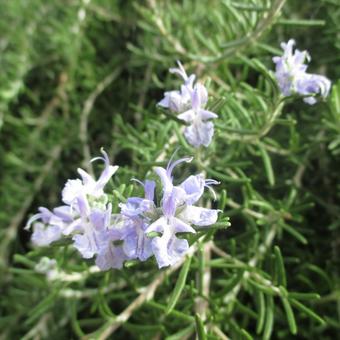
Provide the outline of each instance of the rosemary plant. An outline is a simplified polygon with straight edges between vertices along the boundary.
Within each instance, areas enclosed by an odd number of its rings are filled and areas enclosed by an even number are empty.
[[[0,339],[7,339],[296,339],[336,339],[340,329],[339,268],[340,189],[339,185],[340,145],[340,5],[337,0],[308,1],[278,0],[233,1],[229,0],[133,1],[103,0],[13,0],[0,3],[0,166],[0,284],[2,295],[0,302]],[[103,162],[90,162],[102,151]]]

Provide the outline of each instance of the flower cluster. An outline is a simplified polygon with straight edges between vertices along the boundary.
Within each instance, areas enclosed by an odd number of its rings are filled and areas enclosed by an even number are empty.
[[[317,100],[316,100],[315,95],[319,95],[324,98],[328,96],[330,90],[331,82],[325,76],[314,74],[310,74],[306,72],[307,68],[305,61],[310,61],[310,57],[307,51],[300,51],[296,49],[293,54],[293,48],[295,44],[295,40],[291,39],[286,43],[282,43],[281,46],[284,52],[282,57],[277,56],[272,59],[276,65],[276,69],[275,74],[281,91],[284,96],[288,96],[296,93],[303,96],[307,96],[302,100],[311,105],[315,104]]]
[[[183,79],[184,83],[181,85],[180,90],[176,90],[165,92],[164,97],[158,104],[160,106],[178,114],[178,118],[187,124],[184,131],[184,135],[188,142],[188,143],[197,148],[203,145],[206,147],[210,144],[214,133],[214,126],[211,120],[212,119],[219,117],[214,113],[205,109],[205,107],[208,101],[208,93],[206,88],[203,84],[199,83],[194,84],[196,76],[193,74],[188,77],[185,70],[180,62],[178,60],[178,68],[172,68],[168,71],[178,74]]]
[[[192,158],[183,158],[168,164],[167,168],[155,167],[154,171],[159,178],[162,186],[162,197],[160,201],[155,200],[156,182],[148,179],[143,183],[135,179],[144,189],[144,197],[130,197],[124,202],[119,203],[119,213],[113,213],[109,196],[104,192],[104,188],[119,167],[110,165],[107,154],[102,150],[103,157],[96,158],[91,161],[102,160],[105,168],[97,180],[82,169],[77,169],[81,179],[68,180],[62,192],[63,205],[50,210],[43,207],[39,207],[39,212],[30,218],[27,224],[27,229],[33,226],[32,243],[38,246],[47,246],[64,237],[70,238],[82,257],[87,259],[95,257],[97,266],[103,270],[122,267],[126,260],[136,260],[145,261],[154,255],[160,268],[173,265],[186,254],[189,244],[185,236],[189,233],[195,233],[197,228],[210,226],[217,221],[219,210],[203,208],[197,206],[206,186],[214,193],[211,186],[219,183],[214,180],[204,178],[203,174],[191,175],[177,186],[173,182],[173,169],[183,162],[190,162]],[[208,99],[208,93],[205,86],[195,81],[196,75],[188,76],[179,61],[178,68],[172,68],[169,72],[178,74],[184,81],[179,90],[165,92],[164,98],[157,104],[178,114],[178,118],[186,123],[184,134],[188,142],[194,147],[207,146],[211,143],[214,132],[214,126],[211,120],[217,118],[216,114],[205,109]],[[304,61],[310,59],[308,53],[297,50],[293,53],[294,39],[282,44],[284,56],[272,58],[276,64],[276,76],[283,95],[286,96],[297,93],[305,96],[304,101],[312,105],[316,102],[315,95],[327,96],[330,89],[330,82],[326,77],[307,73]]]
[[[183,236],[179,239],[179,233],[195,233],[193,226],[197,228],[212,225],[217,221],[218,210],[203,208],[196,206],[206,188],[219,183],[213,180],[205,180],[202,174],[192,175],[178,185],[173,184],[172,171],[178,164],[191,161],[191,158],[184,158],[168,164],[167,168],[157,167],[153,170],[159,176],[162,187],[162,198],[158,206],[155,200],[156,181],[147,180],[143,183],[138,181],[144,188],[144,197],[130,197],[123,203],[119,203],[120,213],[112,214],[112,207],[104,188],[118,167],[110,165],[107,154],[102,150],[103,157],[95,158],[104,161],[105,168],[97,181],[83,169],[78,169],[81,179],[68,180],[62,192],[63,205],[55,208],[51,211],[43,207],[39,208],[39,213],[31,217],[27,224],[27,228],[33,226],[32,243],[38,246],[46,246],[64,237],[71,237],[74,246],[85,259],[96,257],[96,265],[103,270],[111,268],[121,268],[125,260],[137,259],[143,262],[154,255],[158,264],[159,268],[175,264],[179,259],[185,255],[189,247],[188,241]]]

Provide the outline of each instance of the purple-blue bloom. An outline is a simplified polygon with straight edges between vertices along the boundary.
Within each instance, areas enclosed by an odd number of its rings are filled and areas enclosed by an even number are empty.
[[[98,253],[96,259],[96,265],[102,270],[107,270],[111,268],[116,269],[120,269],[125,261],[131,259],[124,251],[122,241],[126,234],[125,222],[120,214],[111,214],[109,225],[105,232],[106,239],[104,240]]]
[[[61,229],[58,226],[54,225],[50,225],[46,226],[45,224],[38,222],[34,224],[32,238],[31,236],[32,243],[36,246],[47,246],[56,241],[60,239],[62,235]]]
[[[125,253],[121,245],[119,244],[115,244],[113,239],[106,243],[104,247],[102,248],[98,254],[95,262],[98,267],[102,270],[117,269],[121,269],[123,265],[124,262],[129,259],[127,255]]]
[[[191,109],[188,110],[178,115],[178,118],[184,121],[189,124],[185,129],[184,134],[187,140],[192,146],[197,147],[203,145],[207,147],[211,142],[214,132],[214,126],[210,119],[214,119],[218,117],[215,113],[204,109],[207,103],[208,99],[208,94],[206,88],[202,84],[198,83],[195,86],[191,96]]]
[[[187,139],[188,143],[197,148],[203,145],[207,147],[211,142],[214,132],[214,125],[210,120],[219,117],[214,113],[204,109],[208,101],[208,93],[204,85],[197,83],[194,86],[195,74],[188,77],[181,63],[178,61],[179,68],[171,68],[169,72],[178,74],[183,78],[184,83],[181,87],[180,91],[175,91],[165,92],[165,97],[157,104],[174,112],[179,113],[178,118],[184,121],[187,125],[184,131],[185,138]]]
[[[284,52],[282,57],[277,56],[272,59],[276,65],[276,69],[275,74],[281,91],[284,96],[288,96],[295,93],[306,96],[303,101],[311,105],[315,104],[317,101],[314,95],[319,95],[323,98],[327,97],[330,91],[331,83],[327,78],[321,75],[311,74],[306,72],[308,66],[304,63],[310,61],[310,57],[307,51],[300,51],[296,49],[293,54],[293,48],[295,44],[295,40],[291,39],[286,43],[282,43],[281,46]]]
[[[193,90],[193,85],[196,76],[192,74],[188,77],[184,68],[181,63],[177,60],[178,68],[169,68],[170,73],[174,73],[179,75],[183,79],[184,83],[181,87],[179,91],[175,90],[164,93],[164,98],[157,104],[160,106],[168,109],[173,112],[180,113],[190,108],[191,100],[191,94]]]
[[[298,93],[305,96],[311,94],[319,94],[323,99],[327,97],[330,91],[331,83],[327,78],[321,75],[313,74],[308,74],[306,73],[302,79],[298,83]],[[317,100],[314,96],[310,96],[303,99],[303,101],[311,105],[316,104]]]
[[[107,240],[108,236],[108,230],[110,226],[111,212],[111,204],[108,205],[106,210],[102,210],[95,208],[91,210],[89,206],[86,201],[84,208],[85,209],[81,209],[80,216],[80,227],[78,231],[72,238],[74,242],[74,247],[81,253],[82,257],[87,258],[91,258],[98,253],[104,245]]]
[[[78,167],[78,172],[82,179],[68,180],[62,192],[62,199],[65,204],[72,205],[76,201],[79,196],[84,195],[88,195],[94,198],[99,198],[105,196],[103,189],[113,175],[117,170],[119,166],[111,166],[109,161],[108,156],[104,150],[102,150],[103,157],[97,157],[91,160],[91,162],[98,160],[103,160],[105,167],[102,173],[97,181],[89,174],[84,170]]]
[[[112,238],[110,233],[111,223],[111,204],[107,204],[107,196],[104,192],[104,187],[119,167],[110,165],[107,154],[102,150],[103,157],[99,157],[92,160],[103,160],[105,167],[98,180],[96,180],[90,175],[82,169],[77,169],[82,179],[68,180],[62,192],[62,199],[65,205],[55,208],[52,212],[43,207],[39,208],[39,213],[31,217],[27,224],[28,229],[33,223],[32,243],[39,246],[48,245],[64,236],[72,235],[73,245],[81,254],[85,258],[91,258],[97,254],[103,254],[103,248],[107,249],[108,240]],[[35,222],[38,220],[42,222]]]
[[[184,162],[190,162],[193,158],[183,158],[168,164],[167,168],[157,167],[154,170],[161,180],[162,186],[162,198],[158,207],[155,202],[155,194],[156,182],[147,179],[144,183],[137,181],[144,187],[144,197],[130,197],[123,203],[119,204],[120,214],[112,214],[112,206],[103,188],[117,168],[110,165],[106,153],[102,150],[105,168],[97,181],[83,170],[78,170],[83,180],[68,180],[62,193],[62,197],[65,204],[55,208],[51,211],[43,207],[39,208],[39,212],[30,218],[27,224],[27,228],[33,225],[32,243],[36,246],[47,246],[63,237],[68,236],[72,239],[74,246],[84,259],[95,258],[96,265],[102,270],[107,270],[111,268],[122,268],[125,261],[135,259],[145,261],[154,254],[159,268],[175,264],[181,258],[185,255],[189,247],[188,241],[183,237],[178,237],[178,233],[195,233],[193,226],[204,227],[215,223],[218,216],[218,210],[203,208],[196,206],[206,187],[214,192],[211,186],[219,183],[213,180],[205,180],[203,174],[191,175],[177,186],[173,184],[173,171],[176,166]],[[160,235],[151,235],[152,231]]]
[[[54,209],[53,212],[43,207],[38,208],[39,212],[31,217],[27,222],[26,229],[29,229],[33,223],[32,243],[37,246],[48,246],[53,242],[58,240],[62,237],[62,233],[64,229],[67,225],[73,221],[73,217],[68,210],[66,206],[61,206]],[[39,220],[42,222],[35,222]]]
[[[157,261],[159,268],[175,264],[178,260],[184,256],[189,248],[188,240],[177,238],[177,233],[196,233],[195,229],[191,227],[190,223],[199,226],[207,226],[215,223],[217,219],[218,210],[201,208],[194,206],[203,194],[204,187],[208,185],[217,184],[217,182],[212,180],[204,180],[202,175],[190,176],[183,182],[179,185],[175,186],[173,183],[172,170],[179,164],[185,162],[190,162],[193,158],[183,158],[172,163],[170,162],[166,169],[159,167],[154,168],[156,174],[160,177],[163,187],[163,197],[161,203],[162,215],[146,229],[146,233],[155,232],[160,233],[162,236],[157,236],[152,239],[152,249]]]
[[[132,259],[138,259],[141,261],[147,260],[152,254],[151,239],[146,235],[145,231],[150,223],[151,219],[156,213],[156,208],[154,202],[155,181],[146,180],[145,183],[139,182],[144,188],[145,194],[145,198],[133,197],[128,198],[126,203],[121,203],[120,205],[122,217],[123,215],[126,230],[123,239],[124,240],[123,249],[127,256]]]
[[[158,232],[162,234],[162,236],[157,236],[152,239],[152,249],[157,261],[159,268],[165,267],[166,266],[173,265],[185,255],[189,248],[188,240],[177,238],[176,234],[181,232],[185,232],[194,233],[196,232],[193,228],[179,219],[173,216],[169,216],[167,217],[163,216],[148,227],[147,232]]]

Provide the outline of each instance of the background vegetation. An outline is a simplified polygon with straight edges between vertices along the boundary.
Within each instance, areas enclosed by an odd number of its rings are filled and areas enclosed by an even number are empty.
[[[1,272],[0,329],[3,339],[68,339],[80,337],[127,339],[183,339],[198,336],[202,339],[336,339],[340,326],[339,246],[340,200],[339,173],[340,159],[340,3],[336,0],[293,1],[285,0],[120,1],[116,0],[13,0],[0,2],[0,268]],[[120,271],[96,272],[91,261],[86,262],[71,248],[58,246],[45,249],[31,249],[28,232],[23,230],[26,220],[40,205],[52,207],[60,203],[60,190],[67,179],[75,177],[78,165],[88,169],[88,160],[104,146],[113,162],[122,166],[111,184],[115,198],[126,197],[133,189],[129,181],[131,177],[144,178],[156,163],[164,164],[179,144],[179,155],[195,155],[192,172],[205,171],[209,177],[219,180],[218,201],[210,203],[209,194],[203,204],[218,205],[231,220],[229,229],[223,218],[211,232],[202,232],[189,258],[182,268],[159,271],[153,261],[136,265],[132,264]],[[178,58],[209,87],[211,98],[208,106],[219,114],[214,141],[210,147],[197,153],[183,139],[178,122],[155,107],[164,91],[177,87],[179,82],[167,72]],[[282,102],[272,76],[272,56],[280,54],[279,43],[294,37],[299,48],[308,50],[312,56],[310,72],[326,74],[333,82],[332,92],[327,101],[310,107],[297,98]],[[34,269],[43,255],[56,259],[61,275],[56,280],[48,280]]]

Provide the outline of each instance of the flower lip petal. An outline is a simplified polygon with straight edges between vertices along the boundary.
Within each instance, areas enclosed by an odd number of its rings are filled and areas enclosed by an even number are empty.
[[[192,91],[195,79],[196,79],[196,75],[192,74],[192,76],[191,74],[185,82],[185,85],[188,90]]]
[[[81,177],[84,185],[87,186],[96,184],[95,183],[95,181],[90,174],[89,174],[84,170],[82,168],[78,168],[77,171]]]
[[[164,228],[168,226],[167,219],[163,216],[151,224],[146,228],[145,233],[156,232],[158,232],[163,233],[164,229]]]
[[[122,248],[122,246],[115,246],[112,242],[108,242],[107,245],[100,250],[96,259],[96,265],[102,270],[107,270],[111,268],[116,269],[121,269],[123,266],[124,261],[128,260],[129,259],[127,255],[125,253]]]
[[[208,100],[208,93],[206,87],[200,83],[197,83],[194,88],[194,90],[192,94],[192,106],[194,110],[199,110],[199,109],[204,107],[206,104]]]
[[[42,223],[36,223],[34,226],[34,230],[32,235],[31,237],[32,243],[36,246],[47,246],[61,238],[61,231],[60,227],[56,226],[46,226]]]
[[[192,123],[194,120],[196,116],[195,111],[191,109],[182,113],[177,116],[178,119],[182,120],[187,123]]]
[[[75,232],[84,232],[83,225],[81,218],[77,218],[79,219],[76,219],[65,227],[63,228],[62,233],[62,234],[67,236]]]
[[[159,267],[160,268],[173,265],[179,261],[187,252],[189,248],[188,241],[184,239],[180,239],[173,235],[173,236],[169,238],[164,236],[158,237],[153,238],[152,243],[152,249]]]
[[[53,214],[66,222],[72,222],[73,220],[73,216],[70,207],[67,205],[62,205],[64,206],[60,206],[53,209]]]
[[[194,229],[188,224],[184,222],[178,218],[173,218],[173,225],[175,233],[196,233],[196,230]]]
[[[200,120],[198,120],[193,124],[189,126],[185,127],[184,134],[189,144],[197,148],[201,146],[202,145],[206,147],[211,143],[214,132],[214,126],[212,122],[210,121],[204,122]]]
[[[154,167],[153,169],[160,179],[162,183],[164,192],[168,192],[172,190],[173,185],[172,183],[172,179],[168,176],[167,172],[164,168],[160,167]]]
[[[95,190],[102,190],[104,187],[109,181],[113,175],[117,170],[119,168],[118,166],[114,166],[108,165],[108,167],[107,165],[96,183]]]
[[[145,193],[145,198],[148,200],[153,201],[154,199],[154,194],[156,185],[155,181],[150,180],[146,180],[145,183],[144,187]]]
[[[186,194],[186,199],[185,197],[186,204],[191,205],[197,202],[201,197],[203,195],[205,183],[203,174],[199,174],[197,175],[193,175],[189,176],[186,180],[181,183],[180,186],[184,190]]]
[[[163,214],[167,217],[175,216],[174,215],[178,207],[183,201],[184,203],[185,197],[186,195],[184,190],[180,187],[176,186],[174,186],[171,191],[172,192],[165,193],[162,200],[162,208]]]
[[[79,209],[80,215],[84,217],[89,215],[90,211],[91,211],[90,208],[88,201],[85,195],[83,193],[77,197],[76,202],[77,200],[77,205]]]
[[[203,120],[213,119],[218,118],[218,115],[216,113],[206,110],[200,109],[199,112],[200,118]]]
[[[181,213],[178,218],[180,218],[187,223],[189,223],[193,224],[198,227],[209,226],[215,223],[216,223],[218,217],[218,213],[221,212],[220,210],[204,208],[193,206],[187,206]]]

